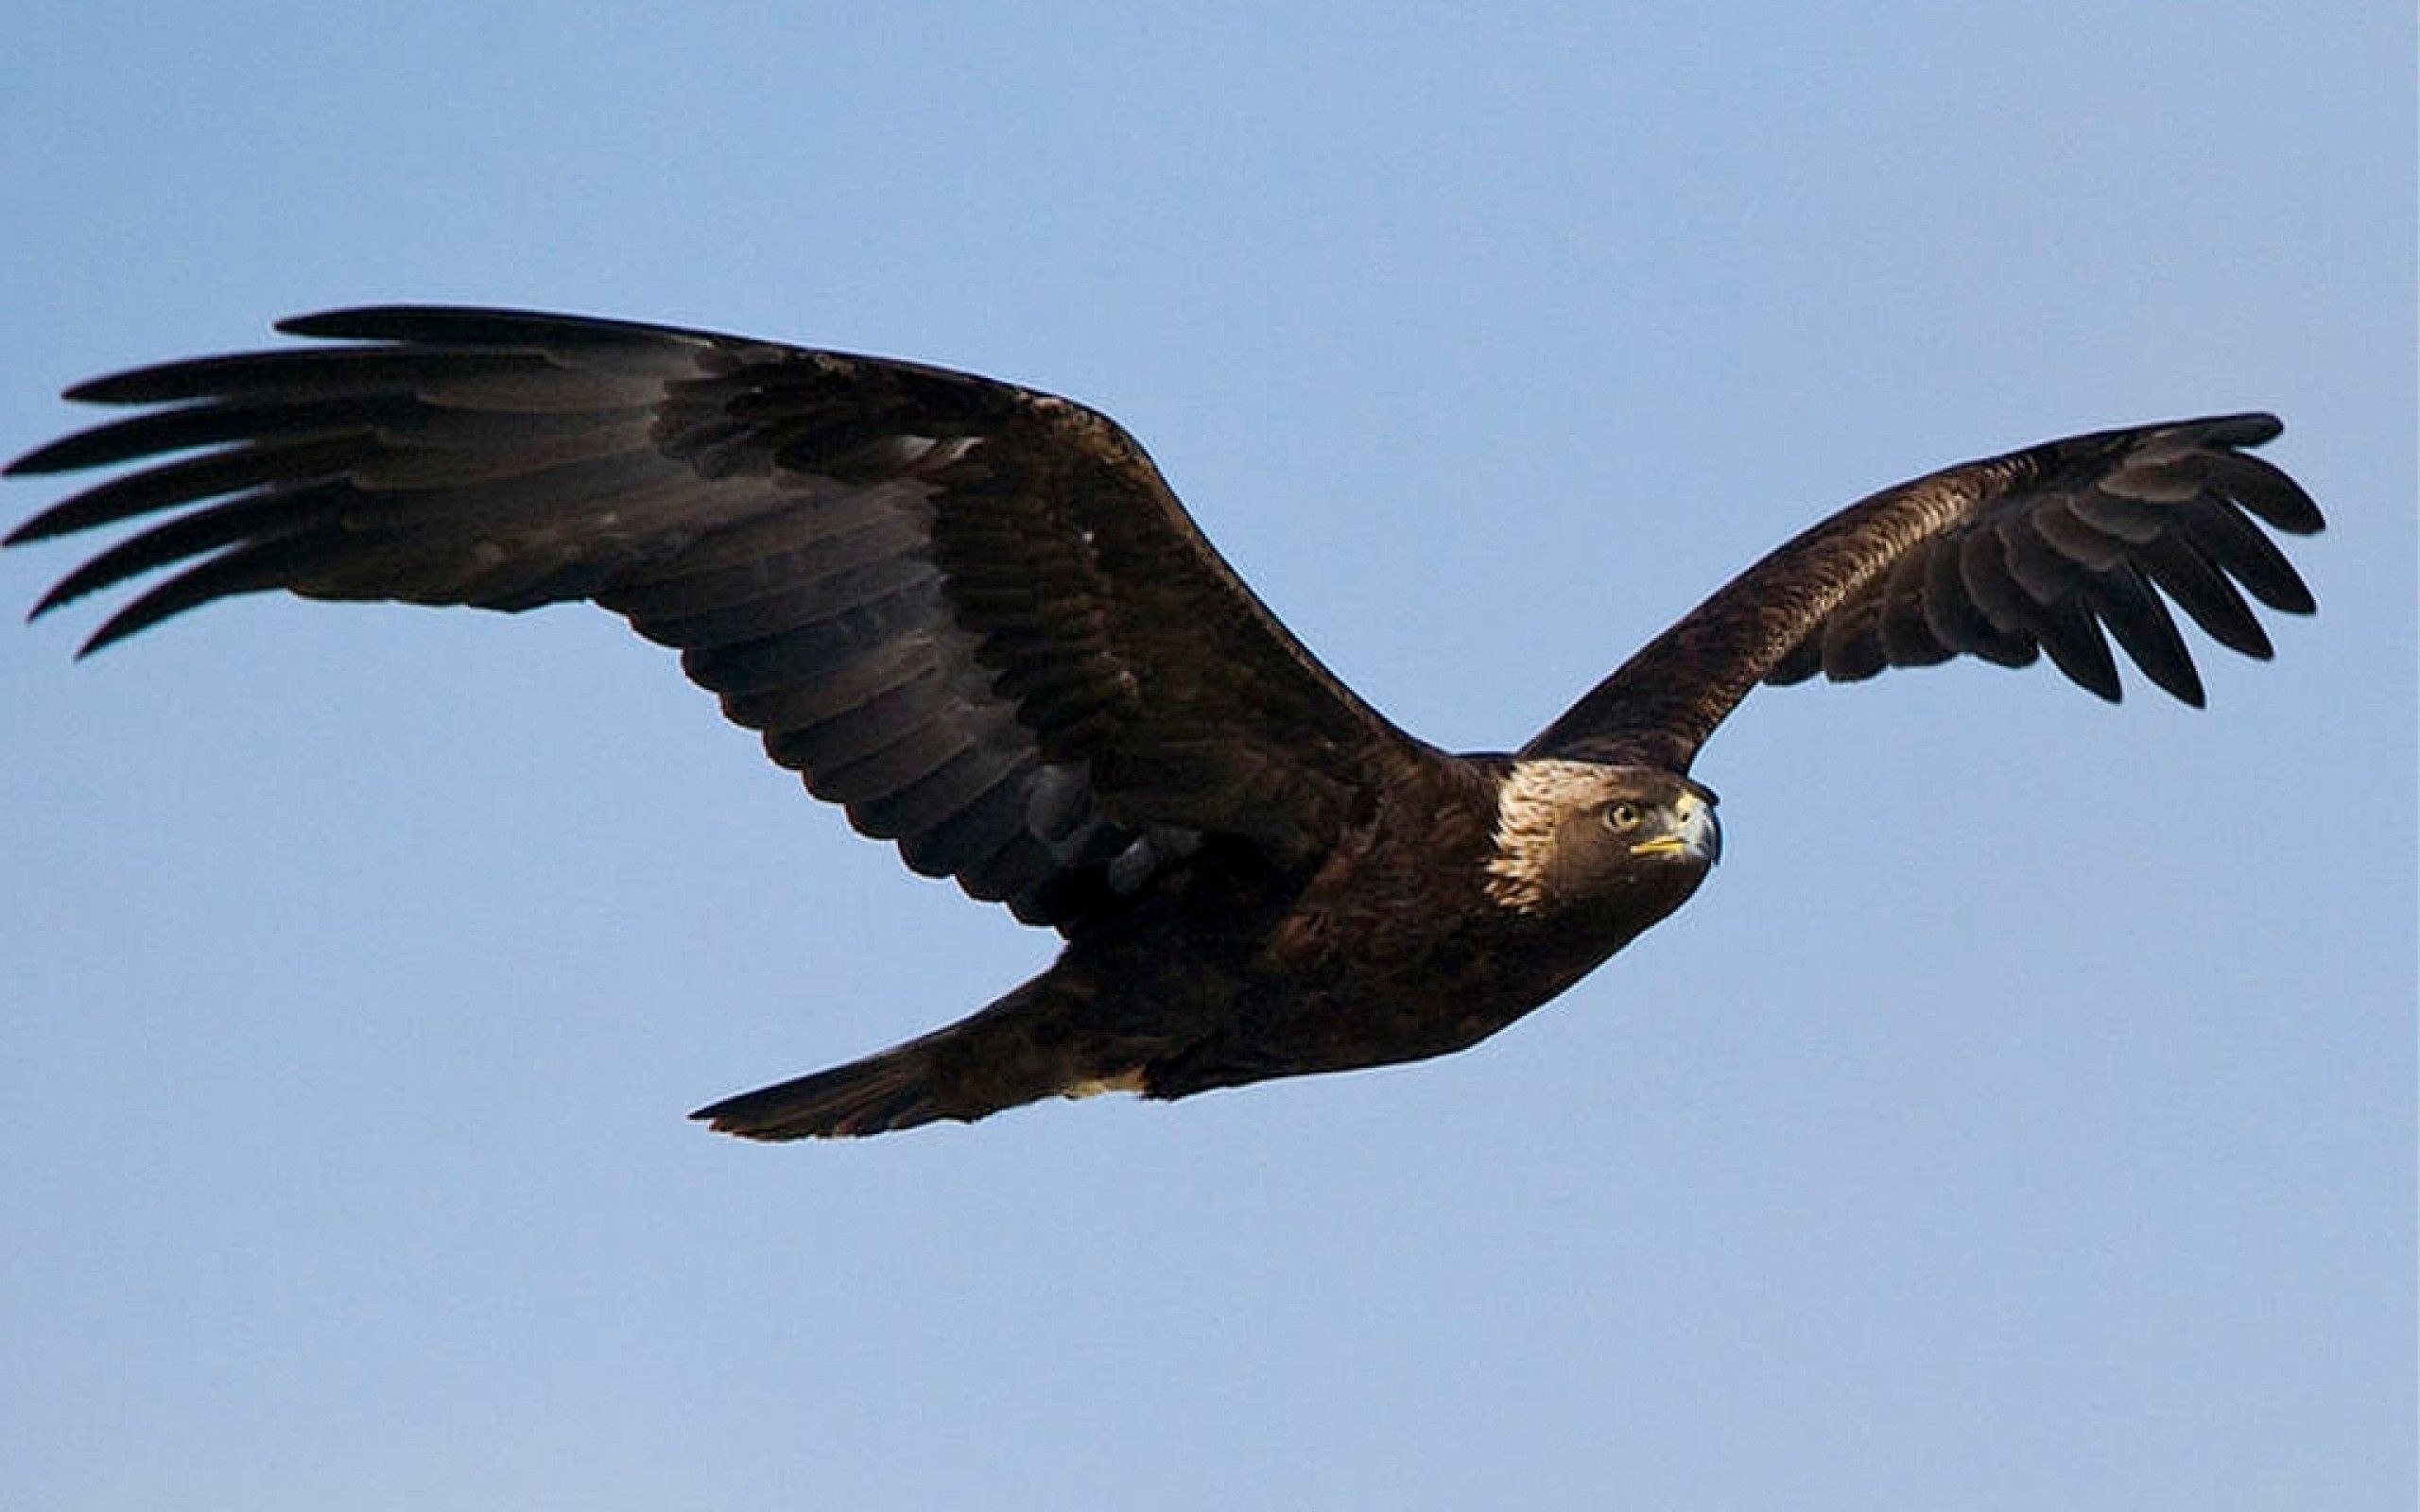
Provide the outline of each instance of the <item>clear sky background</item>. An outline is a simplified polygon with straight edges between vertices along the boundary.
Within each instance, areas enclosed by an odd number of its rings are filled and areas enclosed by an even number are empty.
[[[502,616],[246,601],[71,665],[91,612],[0,633],[0,1504],[27,1508],[1302,1507],[2405,1508],[2414,1489],[2414,31],[2403,4],[1092,7],[31,3],[0,59],[0,452],[75,424],[60,386],[136,361],[258,344],[274,315],[383,299],[510,302],[704,325],[974,368],[1090,401],[1129,423],[1236,564],[1327,662],[1409,729],[1463,749],[1515,746],[1633,647],[1770,546],[1866,490],[1962,457],[2103,425],[2259,405],[2333,527],[2293,549],[2323,605],[2263,667],[2206,646],[2207,713],[1974,664],[1755,695],[1697,766],[1725,799],[1726,860],[1694,903],[1550,1008],[1459,1058],[1157,1105],[1105,1098],[855,1144],[757,1148],[700,1131],[687,1108],[954,1019],[1038,967],[1052,944],[850,834],[648,647],[594,610]],[[0,557],[0,602],[22,610],[87,543]],[[12,485],[11,520],[59,492]]]

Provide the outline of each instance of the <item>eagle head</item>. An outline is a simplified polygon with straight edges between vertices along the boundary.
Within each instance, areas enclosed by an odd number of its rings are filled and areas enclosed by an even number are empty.
[[[1496,902],[1518,913],[1544,915],[1609,907],[1642,929],[1685,901],[1720,856],[1720,840],[1713,793],[1685,778],[1661,768],[1551,759],[1519,759],[1512,763],[1500,782],[1486,890]]]

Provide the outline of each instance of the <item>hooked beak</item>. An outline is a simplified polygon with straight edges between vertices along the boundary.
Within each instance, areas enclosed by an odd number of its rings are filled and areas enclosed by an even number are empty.
[[[1669,809],[1670,822],[1665,833],[1631,846],[1633,855],[1660,856],[1685,856],[1712,865],[1720,858],[1720,834],[1711,798],[1685,792]]]

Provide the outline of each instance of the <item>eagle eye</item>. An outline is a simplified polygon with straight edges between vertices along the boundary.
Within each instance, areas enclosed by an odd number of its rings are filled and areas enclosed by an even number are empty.
[[[1641,816],[1637,804],[1625,800],[1611,803],[1604,811],[1604,820],[1608,828],[1616,831],[1626,831],[1635,827]]]

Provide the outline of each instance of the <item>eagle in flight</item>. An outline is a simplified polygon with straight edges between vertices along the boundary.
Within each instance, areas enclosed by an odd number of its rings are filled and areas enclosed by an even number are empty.
[[[1055,964],[967,1019],[859,1060],[718,1102],[694,1116],[754,1139],[863,1135],[1112,1089],[1167,1099],[1269,1078],[1406,1061],[1462,1049],[1551,999],[1689,898],[1718,858],[1715,797],[1687,775],[1699,747],[1754,686],[1976,657],[2021,667],[2039,656],[2103,699],[2120,696],[2111,640],[2162,690],[2198,706],[2204,692],[2169,603],[2226,648],[2267,659],[2272,645],[2242,593],[2280,612],[2309,613],[2313,597],[2267,533],[2321,530],[2320,511],[2290,476],[2249,452],[2280,433],[2273,417],[2249,413],[2087,434],[1953,467],[1871,495],[1779,546],[1647,644],[1514,753],[1449,754],[1398,730],[1316,661],[1218,556],[1136,441],[1106,416],[1063,399],[958,371],[657,325],[483,309],[379,306],[290,318],[279,329],[323,344],[168,363],[84,383],[69,399],[136,409],[18,458],[13,475],[139,464],[32,517],[9,544],[144,520],[41,598],[36,615],[151,571],[173,570],[102,623],[87,652],[211,600],[258,591],[511,610],[585,598],[681,654],[683,671],[864,834],[896,842],[908,865],[1065,937]]]

